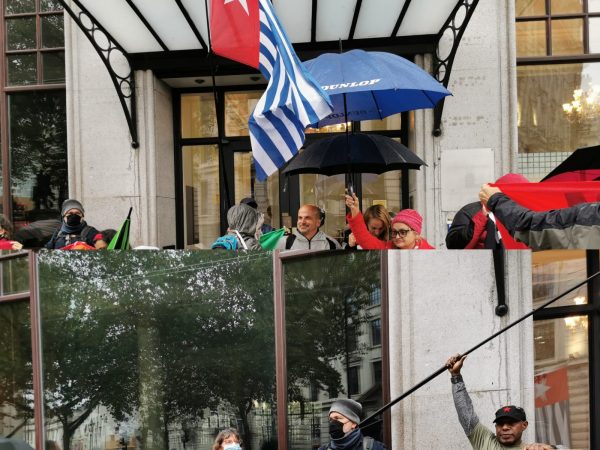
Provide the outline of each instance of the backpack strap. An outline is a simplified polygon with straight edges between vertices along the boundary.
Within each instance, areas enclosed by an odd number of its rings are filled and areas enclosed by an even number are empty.
[[[246,250],[248,249],[248,247],[243,238],[239,232],[240,231],[233,229],[235,230],[232,230],[236,235],[243,248]]]
[[[372,450],[374,442],[374,438],[366,436],[364,437],[363,438],[363,450]]]
[[[88,236],[93,228],[87,225],[82,229],[80,236],[82,241],[88,243],[87,240]]]
[[[291,249],[296,238],[296,236],[295,234],[291,234],[287,236],[286,242],[285,249]]]
[[[51,239],[50,240],[46,245],[47,248],[54,249],[54,246],[57,240],[59,232],[60,232],[62,225],[62,224],[58,226],[52,235]]]
[[[327,237],[326,238],[326,239],[329,245],[330,250],[335,250],[337,248],[335,242],[331,239]]]

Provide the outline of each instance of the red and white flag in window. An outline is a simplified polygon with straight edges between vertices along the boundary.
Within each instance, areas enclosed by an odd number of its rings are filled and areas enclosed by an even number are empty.
[[[211,0],[210,31],[212,49],[215,53],[225,57],[259,69],[268,82],[267,89],[257,104],[249,119],[249,131],[257,178],[262,181],[275,172],[294,156],[303,145],[305,136],[304,129],[330,114],[332,107],[329,98],[300,62],[269,0]]]
[[[568,374],[567,366],[555,370],[543,372],[536,375],[534,380],[535,398],[536,442],[542,442],[554,445],[562,445],[570,448],[569,405]]]

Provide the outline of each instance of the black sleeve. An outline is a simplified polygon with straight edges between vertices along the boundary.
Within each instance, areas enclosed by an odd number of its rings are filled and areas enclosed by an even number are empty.
[[[447,249],[464,249],[473,237],[474,224],[472,218],[481,208],[480,202],[475,202],[464,206],[457,212],[448,231],[445,241]]]

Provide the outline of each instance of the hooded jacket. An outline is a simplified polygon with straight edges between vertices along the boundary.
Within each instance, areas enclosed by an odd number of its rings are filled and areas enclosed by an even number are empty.
[[[248,249],[253,250],[261,248],[256,236],[258,230],[262,224],[261,215],[257,210],[245,204],[239,204],[229,208],[227,215],[227,220],[229,229],[227,234],[238,235],[232,230],[236,230],[242,237]],[[243,244],[238,247],[243,249]]]

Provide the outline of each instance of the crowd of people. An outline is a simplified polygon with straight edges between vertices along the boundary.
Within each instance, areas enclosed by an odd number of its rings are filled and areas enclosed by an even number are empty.
[[[457,212],[449,228],[445,241],[447,249],[557,249],[600,248],[600,203],[582,203],[572,207],[542,212],[528,210],[506,196],[497,186],[529,182],[523,175],[509,173],[499,178],[493,186],[487,184],[482,186],[479,195],[479,200],[466,205]],[[373,250],[394,249],[425,250],[434,248],[423,235],[423,218],[419,212],[413,209],[403,209],[393,216],[383,205],[372,205],[362,214],[357,196],[352,191],[344,196],[348,212],[346,219],[349,227],[342,243],[321,231],[325,215],[318,206],[310,204],[301,205],[295,230],[281,237],[275,248],[283,250],[331,250],[340,248]],[[232,207],[228,214],[228,238],[239,240],[237,248],[252,249],[262,248],[259,241],[263,224],[262,217],[253,199],[244,199],[240,204]],[[219,245],[212,248],[232,248]]]
[[[483,184],[479,193],[479,200],[465,205],[456,213],[448,230],[445,241],[447,249],[559,249],[600,248],[600,202],[578,204],[572,207],[540,212],[532,211],[520,205],[502,192],[502,185],[529,182],[523,175],[509,173],[501,177],[493,185]],[[315,250],[356,249],[375,250],[390,249],[421,250],[434,248],[423,235],[423,216],[415,209],[403,209],[393,215],[381,204],[371,205],[362,214],[357,196],[352,192],[345,195],[348,228],[342,242],[321,230],[326,213],[316,205],[308,204],[300,206],[295,230],[283,232],[274,248],[282,250]],[[28,225],[14,234],[12,224],[0,214],[0,250],[18,250],[23,248],[72,249],[106,249],[116,233],[114,229],[98,230],[86,222],[84,206],[77,200],[69,198],[62,203],[60,221],[48,220],[40,221],[41,228],[52,227],[52,234],[43,241],[21,237],[29,229]],[[212,249],[253,250],[265,248],[260,239],[263,235],[279,232],[266,223],[255,199],[248,197],[229,209],[227,215],[228,228],[226,235],[220,237],[211,245]]]

